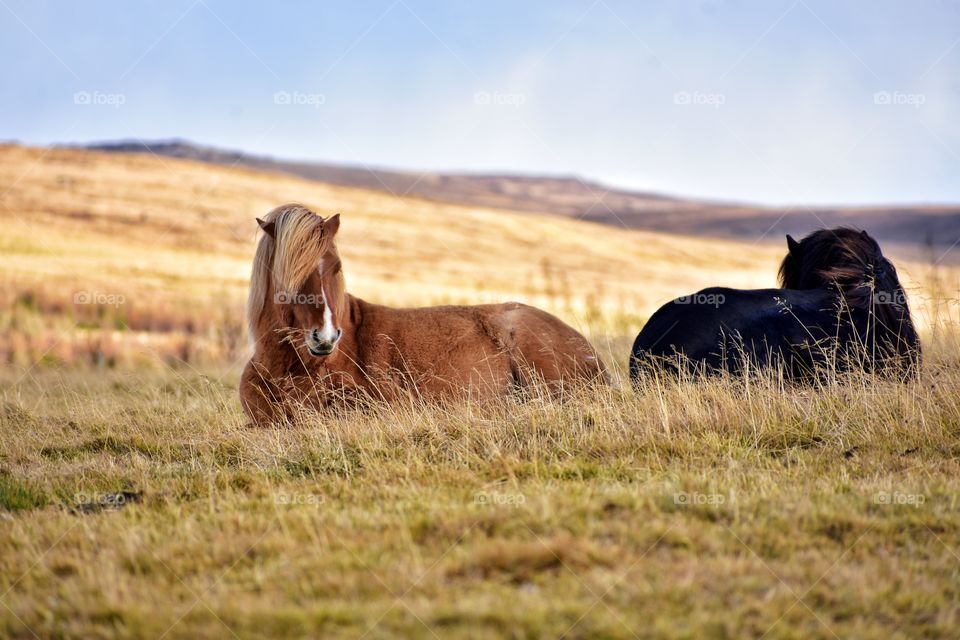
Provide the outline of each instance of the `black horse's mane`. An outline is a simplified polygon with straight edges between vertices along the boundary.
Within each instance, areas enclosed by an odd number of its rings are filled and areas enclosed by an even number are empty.
[[[877,242],[864,231],[846,227],[821,229],[811,233],[798,242],[788,236],[789,251],[778,270],[782,288],[797,289],[810,289],[836,285],[847,294],[856,293],[856,289],[871,285],[891,263],[884,257]]]
[[[779,278],[782,288],[806,290],[824,288],[836,288],[847,306],[869,309],[875,316],[879,328],[901,327],[900,334],[894,338],[896,342],[918,343],[910,315],[905,294],[894,266],[883,254],[878,243],[865,231],[847,227],[839,227],[831,229],[821,229],[811,233],[798,242],[787,235],[789,251],[779,267]]]

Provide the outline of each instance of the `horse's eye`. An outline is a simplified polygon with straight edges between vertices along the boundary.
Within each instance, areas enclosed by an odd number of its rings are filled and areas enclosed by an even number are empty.
[[[341,261],[338,258],[331,269],[331,273],[335,275],[341,271],[342,265]]]

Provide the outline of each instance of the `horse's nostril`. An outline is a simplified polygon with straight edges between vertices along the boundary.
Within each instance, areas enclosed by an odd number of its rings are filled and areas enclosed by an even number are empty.
[[[342,333],[343,333],[342,329],[337,329],[336,341],[337,340],[338,340],[342,337]]]

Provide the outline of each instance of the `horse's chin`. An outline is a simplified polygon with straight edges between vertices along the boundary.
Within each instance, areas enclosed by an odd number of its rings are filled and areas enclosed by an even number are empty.
[[[318,350],[308,346],[307,348],[308,352],[311,356],[318,357],[325,357],[331,355],[335,349],[335,347],[333,347],[328,350]]]

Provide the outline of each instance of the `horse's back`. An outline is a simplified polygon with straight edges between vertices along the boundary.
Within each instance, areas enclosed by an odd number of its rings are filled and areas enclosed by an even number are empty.
[[[531,369],[541,379],[552,385],[556,382],[589,379],[605,376],[605,369],[591,346],[582,335],[549,313],[520,303],[511,302],[499,304],[438,306],[400,309],[362,303],[362,347],[358,359],[365,370],[409,371],[412,377],[423,373],[417,386],[426,390],[433,388],[442,393],[455,388],[504,391],[514,384],[529,385]]]
[[[609,380],[605,366],[588,340],[579,332],[552,314],[532,306],[514,302],[495,305],[484,305],[500,339],[521,370],[530,370],[547,382]]]
[[[809,349],[797,349],[797,345],[806,345],[828,338],[836,329],[835,297],[825,291],[797,291],[774,289],[746,290],[712,288],[668,302],[655,312],[634,341],[630,359],[630,377],[635,380],[651,365],[667,363],[674,368],[681,368],[691,373],[741,370],[748,361],[756,365],[788,364],[792,367],[808,368],[816,354]]]
[[[477,314],[465,306],[447,306],[395,308],[359,301],[362,321],[358,331],[358,341],[355,359],[358,365],[368,376],[381,395],[386,394],[382,390],[395,383],[400,387],[415,387],[421,395],[450,395],[454,393],[487,394],[508,387],[511,375],[508,357],[478,329]]]

